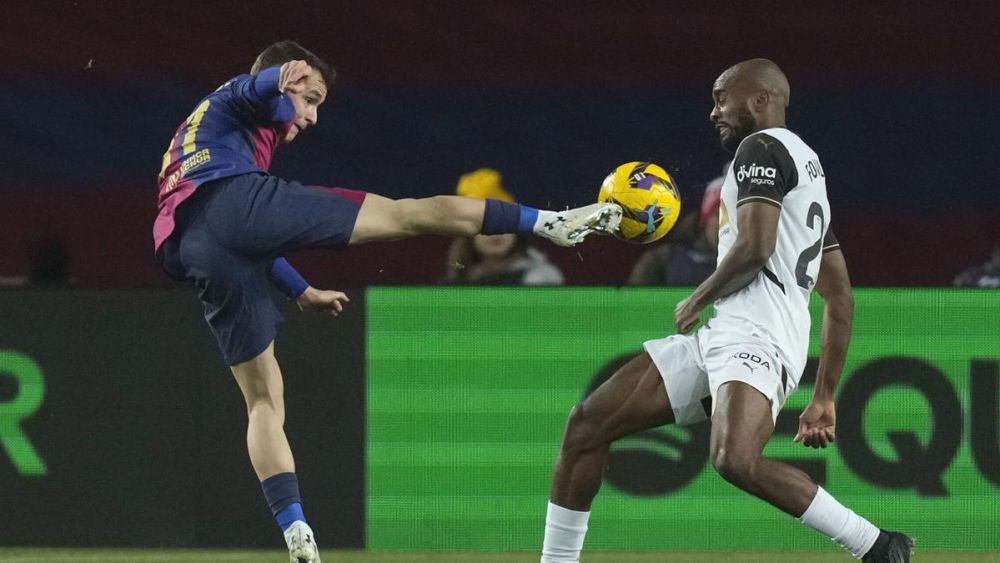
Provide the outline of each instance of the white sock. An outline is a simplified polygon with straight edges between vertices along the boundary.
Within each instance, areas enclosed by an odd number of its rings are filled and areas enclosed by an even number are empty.
[[[583,545],[590,513],[571,510],[555,505],[550,501],[548,505],[543,546],[542,550],[541,563],[575,563],[579,561],[581,549]]]
[[[879,535],[879,528],[842,505],[822,488],[818,487],[817,492],[812,502],[800,519],[801,522],[826,535],[860,559],[871,549]]]

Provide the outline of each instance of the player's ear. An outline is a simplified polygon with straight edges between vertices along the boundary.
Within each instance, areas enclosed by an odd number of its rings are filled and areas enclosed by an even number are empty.
[[[753,98],[753,102],[756,110],[759,112],[764,110],[770,101],[770,92],[765,89],[762,89],[757,92]]]

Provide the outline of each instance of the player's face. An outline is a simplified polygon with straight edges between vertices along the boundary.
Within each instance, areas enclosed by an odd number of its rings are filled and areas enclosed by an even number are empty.
[[[517,241],[517,234],[509,234],[487,235],[478,235],[473,238],[473,245],[477,252],[485,259],[497,259],[502,258],[510,254],[513,250]]]
[[[327,88],[319,72],[311,68],[305,79],[305,87],[299,92],[290,92],[286,94],[292,102],[295,109],[295,117],[290,128],[282,141],[286,144],[292,142],[299,133],[318,122],[318,107],[326,100]]]
[[[742,94],[738,88],[734,88],[724,75],[717,80],[713,89],[713,97],[714,105],[710,115],[710,119],[719,132],[720,141],[724,149],[731,152],[735,151],[742,140],[756,130],[756,121],[749,108],[750,97]]]

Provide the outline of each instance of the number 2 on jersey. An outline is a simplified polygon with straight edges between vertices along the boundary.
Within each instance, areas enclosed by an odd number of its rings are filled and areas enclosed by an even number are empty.
[[[815,228],[816,218],[819,218],[819,237],[814,244],[806,248],[800,255],[797,262],[795,272],[797,284],[804,289],[809,290],[815,282],[806,272],[810,263],[819,255],[822,248],[824,233],[825,221],[822,206],[817,202],[813,202],[808,209],[806,220],[806,226],[810,228]]]

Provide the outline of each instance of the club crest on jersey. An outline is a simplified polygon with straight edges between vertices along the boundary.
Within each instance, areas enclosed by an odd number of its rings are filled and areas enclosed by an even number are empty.
[[[765,167],[752,163],[749,165],[741,165],[736,175],[738,181],[741,182],[749,178],[751,184],[763,184],[774,185],[774,180],[776,177],[776,167]]]

